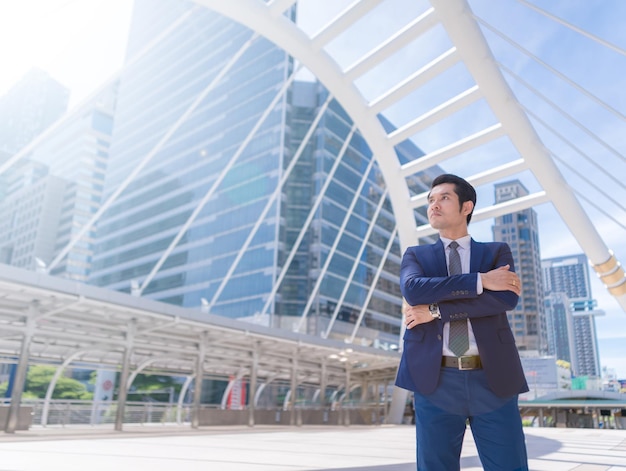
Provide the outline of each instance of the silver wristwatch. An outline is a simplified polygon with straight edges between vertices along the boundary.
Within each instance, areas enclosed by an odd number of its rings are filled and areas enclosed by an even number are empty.
[[[432,317],[437,319],[441,319],[441,315],[438,304],[436,303],[432,303],[430,304],[429,305],[429,310]]]

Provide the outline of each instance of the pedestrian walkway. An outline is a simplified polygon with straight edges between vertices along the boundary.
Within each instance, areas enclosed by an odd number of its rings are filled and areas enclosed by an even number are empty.
[[[415,471],[414,456],[414,432],[412,426],[336,427],[208,427],[197,430],[187,428],[163,426],[126,426],[123,432],[99,428],[34,428],[29,431],[12,434],[0,434],[0,471],[96,471],[103,470],[197,471]],[[526,430],[531,471],[591,471],[626,470],[626,430],[531,428]],[[462,458],[462,470],[482,470],[470,432],[466,436]]]

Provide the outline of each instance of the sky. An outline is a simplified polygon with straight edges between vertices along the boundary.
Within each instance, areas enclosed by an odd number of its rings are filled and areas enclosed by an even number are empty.
[[[131,0],[21,0],[0,2],[0,95],[4,94],[30,67],[39,67],[71,90],[70,107],[80,102],[122,67],[132,6]],[[521,45],[623,114],[626,110],[626,57],[538,14],[526,6],[524,0],[469,0],[476,15],[504,32]],[[581,192],[595,204],[622,222],[621,227],[588,202],[582,202],[604,241],[622,263],[626,263],[626,214],[623,209],[626,198],[623,181],[626,174],[626,162],[598,145],[517,80],[505,75],[517,98],[587,154],[587,160],[538,121],[532,121],[547,146],[567,165],[559,164],[568,184]],[[624,157],[626,153],[624,121],[517,50],[486,28],[485,34],[497,59],[607,142]],[[622,49],[626,49],[626,31],[622,26],[626,14],[626,2],[615,0],[592,2],[585,0],[533,0],[534,4]],[[400,27],[409,9],[424,10],[424,0],[387,0],[364,19],[351,36],[339,38],[328,45],[328,51],[344,68]],[[621,378],[626,378],[626,314],[591,270],[593,294],[605,315],[596,319],[602,366],[615,369]],[[366,97],[375,97],[399,76],[411,62],[433,60],[437,46],[445,46],[447,39],[441,31],[435,30],[411,50],[411,57],[401,57],[356,83]],[[580,253],[582,250],[552,205],[536,206],[539,219],[542,258]],[[425,151],[432,150],[471,130],[479,122],[490,120],[490,110],[474,107],[470,116],[462,114],[443,128],[415,136],[413,141]],[[302,29],[312,34],[349,4],[352,0],[302,0],[298,13]],[[426,109],[451,90],[462,91],[470,78],[465,71],[454,68],[446,78],[447,88],[435,84],[411,99],[411,104]],[[390,109],[388,116],[397,126],[416,112],[399,107]],[[470,226],[473,237],[484,240],[491,239],[491,222]],[[471,166],[485,170],[495,163],[489,155],[474,155]],[[463,175],[467,173],[467,160],[447,162],[443,169]],[[478,202],[493,203],[493,190],[480,188]],[[539,188],[534,176],[523,174],[523,182],[532,193]],[[493,148],[493,155],[515,158],[509,148]],[[618,201],[617,205],[591,185],[589,180]],[[594,163],[599,163],[606,173],[600,174]]]

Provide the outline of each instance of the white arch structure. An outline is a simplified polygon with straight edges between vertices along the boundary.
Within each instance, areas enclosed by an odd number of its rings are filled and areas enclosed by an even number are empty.
[[[579,199],[609,218],[618,230],[625,229],[626,189],[620,178],[574,146],[575,151],[585,156],[617,190],[618,195],[586,176],[546,146],[531,123],[529,116],[565,141],[563,136],[518,101],[504,77],[504,72],[539,97],[592,139],[620,165],[626,165],[624,155],[563,110],[504,64],[497,62],[478,24],[497,35],[601,108],[609,112],[624,125],[626,116],[533,54],[473,13],[467,0],[435,0],[406,3],[421,6],[405,12],[406,24],[391,33],[352,64],[343,66],[330,46],[338,38],[347,34],[377,8],[387,6],[392,0],[356,0],[315,34],[309,35],[284,14],[295,5],[296,0],[196,0],[197,8],[209,8],[252,29],[252,38],[263,36],[285,50],[315,75],[347,112],[373,152],[386,183],[395,215],[401,247],[413,245],[419,237],[434,233],[428,224],[416,224],[415,209],[425,205],[426,193],[411,195],[406,179],[436,165],[462,160],[462,174],[477,187],[521,174],[530,175],[538,189],[528,195],[502,203],[477,207],[472,221],[484,220],[550,202],[591,263],[603,283],[626,312],[626,278],[624,270],[581,204]],[[460,113],[472,113],[478,103],[492,115],[492,120],[478,129],[454,129],[423,156],[401,165],[394,147],[413,138],[418,146],[422,145],[421,133],[428,133]],[[419,51],[413,43],[420,41],[420,48],[431,48],[433,30],[446,36],[447,46],[432,46],[434,58],[403,77],[385,82],[371,98],[363,92],[361,82],[399,56],[411,59]],[[126,181],[47,267],[48,273],[88,231],[110,204],[159,148],[158,144]],[[626,50],[581,29],[523,0],[514,0],[530,11],[534,11],[615,53],[626,57]],[[471,155],[507,138],[511,148],[493,164],[472,175],[465,174],[474,164]],[[611,209],[595,202],[593,197],[574,189],[563,176],[556,162],[570,171],[615,208]],[[429,103],[430,108],[417,111],[420,105],[411,95],[423,92],[433,82],[447,91],[447,100]],[[76,111],[62,118],[0,167],[1,174],[62,125]],[[196,9],[192,9],[178,18],[128,62],[133,63],[183,23]],[[387,133],[376,115],[401,107],[403,124]],[[174,248],[173,243],[163,254],[139,290],[141,294]],[[459,68],[467,76],[461,87],[442,78]],[[218,75],[217,82],[237,59],[237,54]],[[165,142],[178,126],[177,122],[159,142]],[[191,221],[180,229],[176,241],[183,235]],[[194,105],[183,116],[191,114]]]
[[[477,188],[521,174],[531,175],[537,188],[531,194],[503,203],[478,207],[473,221],[485,220],[545,203],[551,203],[594,267],[603,283],[626,312],[626,277],[623,269],[580,202],[581,199],[611,219],[616,227],[626,229],[624,222],[626,194],[611,195],[598,184],[595,188],[616,206],[617,211],[606,210],[572,188],[557,164],[568,163],[547,146],[530,119],[534,113],[519,102],[504,74],[523,83],[513,70],[497,61],[480,27],[500,35],[497,30],[473,13],[467,0],[423,0],[421,11],[417,7],[405,14],[406,24],[379,41],[355,62],[345,65],[332,47],[333,42],[350,31],[377,8],[392,0],[356,0],[315,34],[310,35],[284,14],[294,5],[296,0],[195,0],[199,8],[206,7],[250,28],[254,34],[265,37],[286,51],[317,77],[350,116],[375,156],[386,185],[397,223],[397,233],[403,247],[416,243],[417,239],[433,232],[429,225],[418,225],[415,210],[426,204],[426,194],[412,194],[407,179],[431,167],[463,160],[463,172],[475,168],[473,175],[465,175]],[[488,112],[491,121],[476,119],[482,128],[465,126],[441,139],[431,139],[431,149],[418,159],[401,164],[395,148],[410,138],[419,146],[424,146],[422,137],[459,114],[475,113],[479,104],[478,113]],[[434,47],[405,76],[379,82],[376,93],[365,93],[363,83],[371,73],[385,67],[398,56],[413,59],[417,50],[414,45],[417,40],[422,50],[430,48],[433,32],[446,38],[447,45]],[[482,169],[468,156],[499,143],[506,138],[511,147],[506,156]],[[616,118],[622,127],[626,121],[624,115],[568,78],[559,77]],[[388,133],[377,116],[397,109],[406,102],[398,128]],[[563,21],[558,23],[625,57],[626,51]],[[34,145],[62,124],[63,119],[0,167],[0,173],[30,151]],[[574,119],[572,123],[596,140],[621,163],[626,162],[623,155]],[[418,101],[413,98],[416,93],[428,94],[429,87],[433,82],[446,91],[445,98]],[[163,36],[181,24],[189,16],[189,11],[163,32]],[[166,323],[173,329],[184,329],[176,317]],[[27,324],[23,350],[28,351],[31,335]],[[463,68],[462,79],[450,81],[448,76]],[[47,312],[48,317],[69,310],[68,306]],[[152,334],[151,327],[144,327],[136,336]],[[552,68],[531,54],[530,58],[543,67]],[[516,0],[522,6],[537,9],[524,0]],[[619,178],[605,171],[606,178],[619,182]],[[127,344],[118,340],[115,344],[119,351]],[[350,371],[346,370],[346,383],[350,384]],[[83,303],[79,300],[73,301],[76,309]],[[394,404],[401,408],[405,402],[398,400]],[[352,334],[353,340],[362,315]],[[85,234],[90,227],[80,229]],[[25,360],[20,371],[25,372]]]
[[[622,266],[608,247],[565,179],[508,84],[466,0],[430,0],[431,7],[407,23],[406,27],[385,40],[354,64],[343,69],[327,49],[330,42],[345,32],[382,2],[378,0],[357,0],[315,35],[309,36],[283,13],[295,4],[295,0],[232,0],[228,2],[217,0],[195,0],[200,4],[244,25],[278,45],[299,61],[317,77],[349,114],[372,150],[385,179],[397,222],[400,241],[403,247],[415,244],[417,237],[433,233],[429,226],[416,227],[414,210],[425,203],[425,195],[410,195],[406,177],[506,135],[521,158],[467,178],[474,186],[489,183],[530,170],[542,189],[525,197],[476,211],[475,220],[488,219],[550,201],[585,253],[603,282],[626,312],[626,278]],[[442,26],[454,46],[410,77],[390,88],[373,100],[367,99],[360,91],[357,82],[364,75],[394,55],[402,53],[410,43],[437,26]],[[478,101],[484,99],[498,122],[474,134],[445,145],[410,163],[400,165],[394,147],[405,140]],[[417,116],[391,133],[385,131],[377,116],[432,79],[437,80],[440,75],[459,62],[463,63],[474,80],[474,84],[451,99]],[[609,44],[621,54],[625,51]]]

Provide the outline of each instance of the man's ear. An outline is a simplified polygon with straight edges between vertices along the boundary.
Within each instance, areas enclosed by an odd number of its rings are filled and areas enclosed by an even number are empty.
[[[474,203],[471,201],[467,201],[463,203],[462,208],[462,214],[466,216],[472,212],[474,208]]]

